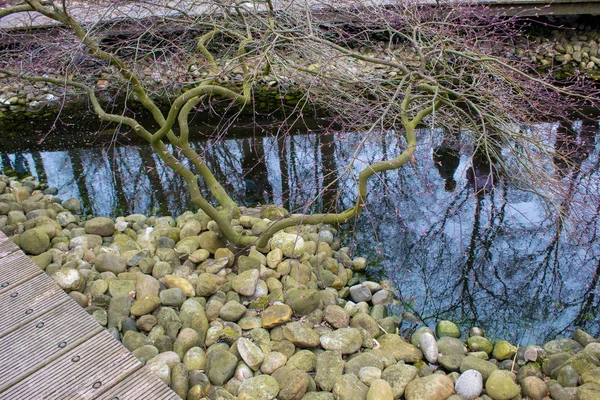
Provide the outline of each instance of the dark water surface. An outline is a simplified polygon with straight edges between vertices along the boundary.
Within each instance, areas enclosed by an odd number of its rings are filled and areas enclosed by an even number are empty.
[[[538,343],[567,334],[579,326],[597,337],[600,333],[598,275],[600,271],[599,214],[599,150],[596,142],[598,123],[577,124],[568,139],[557,139],[556,147],[571,146],[575,167],[563,170],[565,185],[569,185],[571,197],[562,202],[572,217],[562,224],[537,196],[516,190],[499,178],[485,195],[474,195],[477,179],[468,178],[472,158],[468,148],[448,149],[442,145],[441,132],[421,130],[415,164],[372,178],[366,213],[344,228],[343,243],[369,259],[371,278],[391,280],[402,305],[431,326],[439,319],[451,319],[465,328],[477,324],[493,337],[500,337],[523,344]],[[163,166],[149,148],[94,120],[80,118],[66,118],[50,133],[48,122],[28,121],[0,128],[0,137],[15,136],[0,143],[3,170],[25,171],[59,188],[60,198],[80,197],[91,214],[114,217],[131,213],[176,215],[193,208],[183,181]],[[365,142],[352,169],[346,166],[362,134],[323,135],[299,130],[292,136],[283,135],[276,121],[261,124],[239,121],[225,132],[214,131],[206,122],[194,121],[194,143],[220,180],[241,204],[275,202],[292,210],[307,211],[352,205],[355,191],[352,176],[367,163],[398,153],[402,145],[392,134]]]

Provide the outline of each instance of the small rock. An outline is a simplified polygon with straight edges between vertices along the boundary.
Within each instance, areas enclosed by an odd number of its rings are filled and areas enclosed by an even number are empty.
[[[265,374],[272,374],[276,370],[284,366],[287,361],[287,357],[283,354],[277,351],[272,351],[266,355],[260,367],[261,372]]]
[[[247,396],[252,399],[271,400],[275,398],[279,392],[280,388],[276,379],[271,376],[265,375],[261,375],[246,380],[242,382],[238,389],[238,394],[239,398],[246,398],[242,396]]]
[[[169,288],[179,288],[183,292],[186,297],[192,297],[196,296],[195,290],[192,284],[186,279],[182,277],[174,275],[165,275],[164,278],[165,282]]]
[[[503,360],[510,359],[516,354],[517,348],[510,343],[506,341],[498,341],[494,346],[494,348],[492,352],[492,356],[499,361]]]
[[[381,351],[394,357],[398,361],[402,360],[409,363],[416,363],[422,359],[422,352],[414,346],[408,343],[398,335],[394,334],[385,334],[377,338]]]
[[[344,361],[341,356],[341,353],[332,351],[326,351],[317,355],[315,367],[316,370],[315,381],[320,388],[325,391],[331,391],[333,388],[337,380],[342,376],[344,368]]]
[[[95,267],[98,272],[111,272],[117,275],[127,270],[126,261],[122,258],[120,256],[109,253],[102,253],[96,257],[96,262]]]
[[[264,357],[262,350],[248,339],[246,338],[240,338],[237,342],[237,349],[240,355],[244,361],[253,371],[257,371],[263,361]]]
[[[324,319],[331,325],[336,329],[344,328],[348,327],[350,319],[348,312],[341,307],[337,305],[330,305],[325,308],[324,313]]]
[[[292,356],[288,360],[286,365],[291,366],[300,370],[307,372],[311,372],[315,369],[316,363],[316,354],[309,350],[299,350]]]
[[[377,379],[371,383],[370,387],[367,394],[366,400],[394,400],[393,392],[391,387],[389,383],[381,379]]]
[[[358,303],[363,301],[367,302],[371,300],[372,296],[371,292],[367,287],[362,284],[358,284],[351,287],[350,288],[350,295],[352,299],[355,303]]]
[[[232,289],[241,295],[246,296],[252,296],[254,293],[260,275],[259,271],[255,269],[251,269],[240,274],[235,277],[231,282]]]
[[[292,322],[284,326],[283,330],[283,334],[286,340],[290,341],[295,345],[300,347],[307,348],[317,347],[320,343],[320,338],[317,332],[310,327],[306,324],[299,322]]]
[[[228,351],[220,349],[215,349],[209,353],[206,368],[206,374],[213,385],[223,386],[233,375],[237,364],[237,358]]]
[[[438,357],[438,346],[437,342],[431,333],[425,332],[419,337],[419,342],[421,350],[424,356],[429,363],[436,364]]]
[[[166,290],[161,291],[159,296],[161,301],[161,304],[167,306],[171,306],[179,308],[183,304],[186,299],[186,297],[181,289],[177,288],[164,289]]]
[[[147,314],[149,314],[157,308],[161,304],[161,300],[158,296],[152,295],[147,295],[142,298],[135,301],[131,307],[131,315],[138,317]]]
[[[109,236],[113,235],[115,229],[115,224],[113,220],[108,218],[102,217],[97,217],[89,220],[85,223],[85,233],[89,234],[93,234],[101,236]]]
[[[186,353],[183,359],[183,363],[188,371],[199,370],[205,370],[207,362],[208,359],[204,350],[200,347],[191,347]]]
[[[50,239],[46,233],[41,229],[35,228],[26,231],[19,236],[19,244],[21,248],[25,253],[34,255],[38,255],[46,251],[50,248]]]
[[[52,274],[52,278],[57,285],[66,292],[77,291],[82,292],[85,287],[85,279],[81,272],[75,269],[65,268],[61,268]]]
[[[213,254],[220,248],[226,247],[222,240],[219,237],[217,233],[210,231],[206,231],[201,234],[198,238],[199,242],[201,248],[206,250]]]
[[[343,354],[352,354],[356,352],[361,348],[362,342],[362,336],[359,330],[354,328],[344,328],[336,330],[323,334],[320,338],[320,344],[324,349],[334,351],[339,351]]]
[[[493,400],[509,400],[520,394],[521,391],[519,386],[515,382],[515,376],[511,372],[503,370],[496,370],[491,373],[485,384],[486,392]]]
[[[460,368],[461,374],[468,370],[475,370],[479,372],[482,376],[485,382],[494,371],[498,370],[498,367],[493,363],[489,361],[485,360],[472,356],[468,356],[463,359],[461,363]]]
[[[451,321],[443,320],[438,322],[435,329],[436,335],[438,339],[444,337],[448,336],[454,338],[460,338],[461,334],[459,329],[457,325]]]
[[[407,384],[405,395],[406,400],[446,400],[454,391],[454,385],[452,381],[448,376],[439,374],[435,374],[416,379]]]
[[[394,364],[384,369],[382,373],[382,379],[386,380],[391,385],[395,400],[403,396],[406,387],[417,375],[417,368],[411,365],[405,364]]]
[[[366,399],[368,394],[369,388],[365,384],[360,381],[356,375],[350,374],[345,374],[338,378],[333,388],[333,395],[336,400],[345,400]]]
[[[360,380],[368,386],[371,386],[373,382],[381,378],[382,370],[378,368],[370,366],[366,366],[361,368],[358,372],[358,376]],[[390,394],[392,391],[390,386],[390,388]]]
[[[473,399],[479,396],[483,389],[483,378],[480,372],[475,370],[465,370],[460,376],[457,380],[455,385],[455,389],[456,393],[462,396],[467,400]]]
[[[142,363],[145,364],[146,362],[159,354],[158,350],[155,346],[151,345],[145,345],[138,348],[132,352],[135,357]]]
[[[548,396],[548,390],[547,386],[545,382],[539,378],[534,376],[527,376],[521,383],[521,387],[524,395],[528,397],[532,400],[541,400]]]
[[[226,321],[235,322],[239,320],[243,316],[247,310],[246,307],[235,300],[232,300],[225,303],[219,312],[219,316]]]
[[[299,258],[304,252],[304,240],[299,236],[294,234],[290,234],[283,232],[277,232],[271,239],[271,248],[275,250],[277,248],[282,250],[284,256],[290,258]]]
[[[200,345],[200,335],[194,329],[190,328],[182,328],[178,335],[176,339],[173,344],[173,351],[179,356],[180,360],[183,360],[185,355],[190,349]]]
[[[123,346],[127,348],[129,351],[133,351],[143,346],[149,345],[153,345],[152,341],[149,338],[142,334],[134,331],[128,330],[124,335],[122,341]]]

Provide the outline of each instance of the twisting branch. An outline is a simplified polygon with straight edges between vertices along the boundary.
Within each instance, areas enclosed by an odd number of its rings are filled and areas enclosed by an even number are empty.
[[[484,49],[486,43],[495,43],[512,28],[512,20],[490,21],[481,9],[473,7],[448,7],[444,16],[436,16],[417,5],[408,2],[382,8],[361,0],[350,0],[342,7],[320,3],[320,8],[312,8],[303,1],[293,2],[276,10],[270,0],[265,5],[251,2],[251,8],[234,2],[209,0],[202,5],[209,11],[195,17],[186,12],[149,22],[142,30],[150,36],[169,23],[185,26],[186,33],[177,39],[169,39],[173,56],[170,61],[179,66],[197,65],[204,72],[194,71],[194,82],[169,101],[168,109],[160,109],[161,99],[152,96],[152,88],[144,81],[140,61],[146,56],[155,57],[156,45],[144,57],[137,54],[143,39],[138,38],[133,59],[126,56],[127,46],[103,47],[98,37],[100,21],[92,27],[80,24],[69,12],[66,2],[27,0],[25,4],[0,10],[0,17],[19,12],[37,12],[64,25],[94,57],[107,62],[117,73],[121,84],[131,90],[125,97],[134,97],[152,116],[158,127],[144,126],[124,110],[122,115],[105,112],[97,97],[96,88],[86,79],[45,77],[20,71],[4,62],[2,73],[7,77],[65,85],[85,91],[100,119],[125,125],[149,142],[162,160],[186,181],[192,201],[216,221],[224,238],[239,246],[255,244],[266,248],[271,236],[279,230],[300,224],[343,223],[360,215],[368,202],[369,184],[372,177],[401,167],[412,161],[419,139],[416,128],[424,125],[435,127],[440,124],[461,134],[461,140],[504,170],[506,176],[549,198],[560,191],[559,183],[544,166],[544,159],[553,155],[542,135],[521,133],[519,125],[539,123],[550,115],[567,118],[568,106],[580,102],[597,105],[598,101],[592,90],[564,83],[559,85],[540,75],[526,62],[507,59]],[[293,214],[271,223],[260,237],[241,234],[231,224],[239,215],[240,209],[208,167],[202,151],[191,147],[189,119],[200,105],[209,106],[215,98],[225,99],[240,110],[254,102],[253,90],[262,77],[267,81],[287,81],[304,94],[302,105],[326,111],[347,132],[362,132],[354,153],[343,168],[348,179],[355,180],[353,204],[342,211],[303,215]],[[405,144],[402,152],[369,164],[354,172],[367,141],[392,129]],[[216,201],[213,205],[201,192],[199,179],[205,184]],[[226,83],[231,74],[237,74],[233,84]],[[524,148],[525,158],[517,154],[517,148]],[[512,155],[510,160],[501,159],[503,152]]]

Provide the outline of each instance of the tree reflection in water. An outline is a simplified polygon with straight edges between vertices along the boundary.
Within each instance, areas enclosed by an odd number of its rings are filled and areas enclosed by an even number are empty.
[[[372,181],[365,215],[345,229],[344,243],[353,245],[358,253],[372,260],[372,273],[382,273],[390,279],[405,307],[428,324],[445,317],[466,325],[480,325],[492,335],[523,343],[541,342],[581,326],[594,335],[600,334],[598,287],[600,257],[598,217],[600,213],[598,127],[596,121],[585,121],[574,127],[560,125],[556,128],[555,151],[566,156],[566,160],[554,159],[554,167],[568,189],[555,210],[549,212],[541,199],[516,189],[494,173],[494,168],[466,146],[459,147],[456,136],[443,130],[434,132],[420,131],[420,136],[432,138],[417,149],[415,164],[384,174]],[[236,200],[248,205],[263,204],[273,201],[290,209],[342,208],[351,205],[355,173],[366,163],[381,159],[386,154],[397,153],[403,145],[393,133],[364,144],[352,170],[346,167],[356,144],[364,138],[359,134],[303,134],[287,136],[250,131],[243,138],[216,141],[210,146],[195,144],[207,150],[202,155]],[[180,213],[191,208],[184,182],[163,166],[147,147],[130,144],[109,147],[49,148],[28,152],[20,148],[2,154],[3,169],[22,167],[58,186],[62,197],[79,196],[94,214],[111,216],[128,213]]]

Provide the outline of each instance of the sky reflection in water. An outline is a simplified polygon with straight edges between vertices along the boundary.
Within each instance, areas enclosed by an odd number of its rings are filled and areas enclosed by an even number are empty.
[[[544,208],[541,200],[530,194],[517,191],[496,177],[494,188],[477,197],[474,188],[484,188],[488,180],[480,177],[493,174],[486,165],[477,165],[479,173],[469,176],[471,156],[467,148],[454,148],[441,138],[441,132],[420,131],[421,140],[416,155],[416,164],[373,178],[365,214],[347,226],[343,241],[370,260],[372,276],[390,279],[403,305],[431,326],[439,319],[451,319],[465,327],[478,325],[491,335],[526,344],[542,342],[581,327],[596,336],[600,334],[598,314],[598,273],[600,269],[600,253],[597,222],[599,206],[591,201],[598,193],[600,157],[595,138],[599,127],[592,122],[557,140],[555,148],[573,150],[575,167],[561,166],[565,184],[572,186],[573,199],[583,200],[590,207],[562,225]],[[237,200],[247,205],[272,202],[302,211],[351,206],[355,191],[352,176],[367,163],[398,153],[401,145],[393,134],[367,141],[352,170],[346,169],[348,158],[353,154],[354,144],[363,138],[357,134],[318,135],[314,133],[277,137],[274,130],[266,132],[251,127],[239,138],[210,142],[210,134],[195,143],[215,173]],[[82,133],[100,129],[97,125],[80,122],[61,128],[50,135],[62,134],[59,141],[46,140],[33,151],[25,149],[26,141],[0,147],[3,169],[25,170],[59,188],[60,198],[81,197],[88,212],[96,215],[113,216],[135,213],[176,215],[194,207],[190,202],[184,182],[161,164],[149,147],[119,139],[115,144],[111,136],[98,136],[91,145],[81,144]],[[202,132],[206,126],[198,126],[196,130]],[[573,201],[569,207],[581,207]]]

